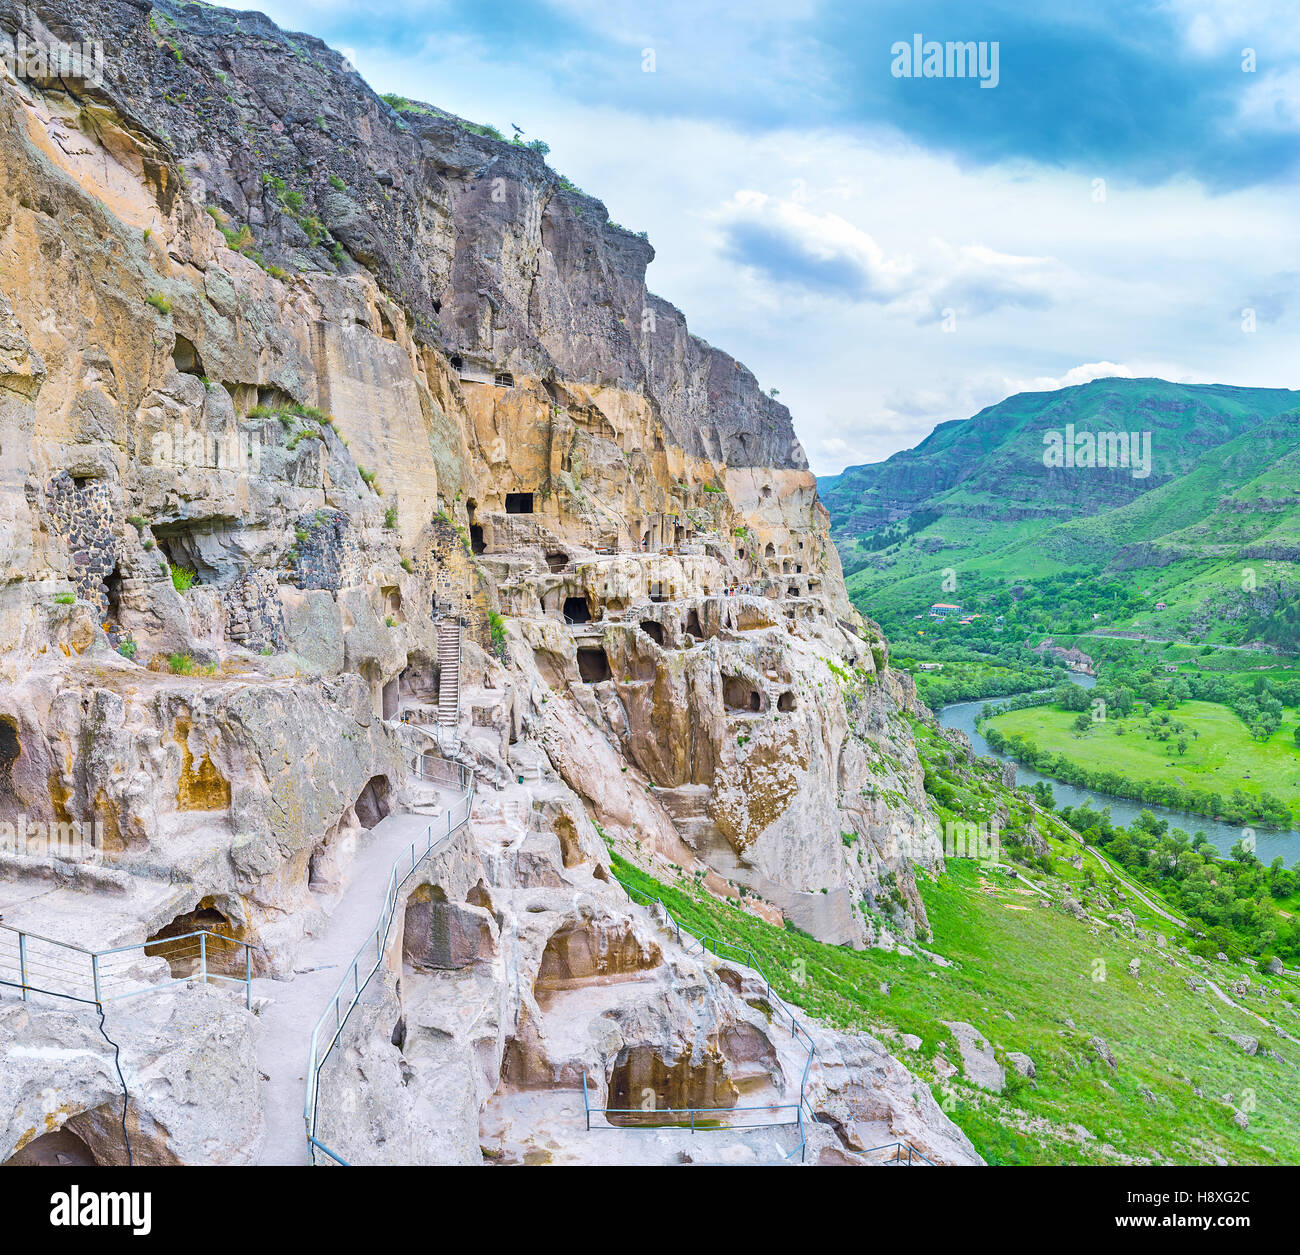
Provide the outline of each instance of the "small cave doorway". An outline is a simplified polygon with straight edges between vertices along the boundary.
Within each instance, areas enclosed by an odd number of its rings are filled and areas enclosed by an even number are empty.
[[[686,633],[693,638],[701,641],[705,639],[698,610],[693,607],[687,614],[685,629]]]
[[[182,913],[147,938],[144,952],[146,956],[163,958],[167,963],[173,977],[178,979],[194,975],[201,970],[201,958],[205,955],[208,972],[243,976],[245,969],[245,947],[229,943],[238,939],[240,932],[225,913],[216,907],[214,898],[205,896],[194,910]],[[201,932],[213,934],[205,939],[192,935]]]
[[[365,829],[373,829],[390,814],[390,786],[386,776],[379,775],[370,779],[361,792],[354,807],[358,821]]]
[[[13,769],[22,751],[16,722],[10,716],[0,716],[0,799],[14,799],[13,780]]]
[[[554,551],[546,553],[545,558],[548,568],[553,573],[557,573],[561,571],[568,565],[569,559],[567,554],[561,551]]]
[[[530,492],[515,492],[505,494],[505,510],[507,514],[532,514],[534,505],[534,494]]]
[[[200,356],[194,344],[185,336],[177,334],[172,353],[173,364],[178,372],[202,378],[206,373]]]
[[[563,603],[563,613],[564,621],[568,624],[584,624],[591,622],[591,613],[586,597],[566,597]]]
[[[612,672],[605,649],[598,647],[584,647],[577,650],[577,661],[580,677],[584,683],[595,684],[612,679]]]
[[[665,644],[665,634],[663,625],[656,621],[649,620],[641,622],[641,628],[658,646],[663,647]]]

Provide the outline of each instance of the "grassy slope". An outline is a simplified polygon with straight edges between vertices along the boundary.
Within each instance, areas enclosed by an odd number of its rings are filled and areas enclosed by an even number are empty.
[[[1300,753],[1293,739],[1296,712],[1288,712],[1281,728],[1266,743],[1255,742],[1237,714],[1218,703],[1188,701],[1169,713],[1187,726],[1187,751],[1180,757],[1173,740],[1161,742],[1148,735],[1148,721],[1138,716],[1109,719],[1081,736],[1072,729],[1078,714],[1043,705],[997,716],[990,722],[1005,734],[1023,734],[1040,747],[1096,770],[1112,770],[1133,779],[1165,781],[1228,795],[1238,786],[1255,797],[1264,789],[1283,799],[1300,819]]]
[[[704,894],[690,881],[667,887],[622,864],[618,874],[659,897],[690,930],[748,945],[782,997],[837,1026],[914,1033],[923,1041],[917,1053],[893,1046],[991,1163],[1209,1162],[1217,1155],[1231,1162],[1294,1163],[1300,1156],[1300,1093],[1294,1069],[1263,1056],[1249,1057],[1216,1034],[1236,1032],[1273,1039],[1253,1017],[1185,984],[1191,970],[1183,957],[1104,924],[1098,928],[1036,903],[1037,894],[999,875],[984,877],[973,862],[952,860],[945,875],[919,883],[934,929],[933,949],[953,964],[944,968],[915,956],[825,946],[802,934],[777,928]],[[1000,1053],[1024,1051],[1037,1063],[1037,1083],[1013,1085],[1001,1098],[976,1089],[959,1077],[942,1085],[932,1062],[941,1043],[951,1061],[960,1057],[944,1021],[970,1021]],[[1265,979],[1284,994],[1257,1005],[1297,1029],[1295,982]],[[1112,883],[1096,909],[1130,906],[1149,929],[1171,929],[1134,901],[1122,902]],[[1255,1106],[1249,1130],[1235,1128],[1225,1094],[1240,1102],[1245,1089],[1253,1090]],[[1112,1073],[1087,1046],[1094,1034],[1106,1040],[1119,1064]],[[1064,881],[1036,875],[1035,879],[1058,893]],[[1297,1047],[1279,1039],[1283,1056],[1295,1059]],[[1061,866],[1082,894],[1082,874]],[[1135,956],[1143,968],[1136,979],[1126,969]]]

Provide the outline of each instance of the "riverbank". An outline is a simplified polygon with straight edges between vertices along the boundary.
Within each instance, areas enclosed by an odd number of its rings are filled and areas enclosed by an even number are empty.
[[[1078,806],[1089,805],[1098,810],[1109,808],[1114,824],[1129,826],[1144,809],[1168,820],[1170,825],[1191,833],[1203,831],[1214,848],[1225,856],[1242,836],[1241,827],[1159,804],[1139,804],[1124,798],[1089,788],[1071,785],[1017,764],[1017,779],[1022,786],[1042,782],[1051,786],[1058,805]],[[941,727],[959,729],[969,737],[976,753],[1006,762],[1016,762],[1008,754],[995,752],[975,724],[985,704],[998,699],[991,699],[951,704],[937,712]],[[1300,860],[1300,832],[1292,830],[1258,831],[1256,838],[1256,854],[1265,865],[1280,855],[1288,868]],[[1095,684],[1093,677],[1071,674],[1071,681],[1091,689]]]

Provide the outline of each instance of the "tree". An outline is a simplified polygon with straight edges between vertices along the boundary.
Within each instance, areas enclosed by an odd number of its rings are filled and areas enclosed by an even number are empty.
[[[1185,754],[1188,746],[1188,742],[1186,736],[1180,736],[1176,743],[1176,747],[1179,754],[1181,755]]]

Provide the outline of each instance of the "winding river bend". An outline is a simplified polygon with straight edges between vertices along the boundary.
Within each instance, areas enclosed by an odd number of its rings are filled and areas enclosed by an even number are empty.
[[[1144,808],[1167,819],[1172,827],[1178,827],[1191,834],[1202,830],[1216,849],[1225,855],[1241,836],[1242,829],[1204,816],[1131,800],[1064,783],[1038,773],[1017,763],[1017,784],[1029,785],[1042,781],[1051,785],[1057,805],[1077,806],[1088,802],[1094,809],[1110,808],[1113,822],[1127,827]],[[976,753],[1009,762],[1015,761],[1005,754],[995,754],[974,725],[983,706],[1002,699],[986,698],[980,700],[950,704],[937,712],[941,727],[959,729],[969,737]],[[1256,829],[1257,855],[1266,865],[1280,855],[1287,867],[1293,867],[1300,858],[1300,832]],[[1070,680],[1090,689],[1096,682],[1095,677],[1070,672]]]

